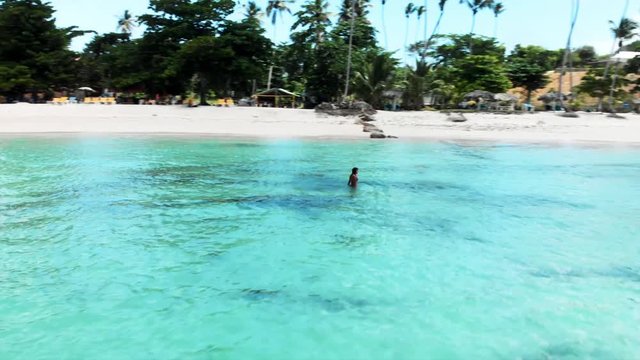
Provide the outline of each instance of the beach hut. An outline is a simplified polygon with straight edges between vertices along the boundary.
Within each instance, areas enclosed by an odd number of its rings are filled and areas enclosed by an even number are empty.
[[[390,110],[394,111],[399,109],[403,98],[404,92],[399,90],[386,90],[388,91],[383,91],[382,96],[385,101],[384,110]]]
[[[561,96],[558,92],[552,91],[539,97],[538,100],[543,102],[546,110],[552,110],[554,111],[559,110],[560,96]],[[562,100],[566,102],[569,98],[569,96],[565,94],[562,94]]]
[[[515,110],[515,106],[518,101],[518,97],[514,95],[506,93],[499,93],[494,95],[493,103],[492,101],[491,105],[492,109],[498,111],[504,111],[511,112]]]
[[[463,98],[466,101],[480,101],[478,100],[490,101],[494,100],[494,94],[490,92],[482,90],[475,90],[475,91],[465,94]]]
[[[278,88],[273,88],[256,94],[252,97],[255,99],[258,106],[277,107],[288,107],[295,108],[297,98],[299,98],[299,96],[291,92],[284,89]]]
[[[487,102],[492,102],[494,99],[494,94],[490,92],[482,90],[475,90],[475,91],[468,93],[463,96],[465,107],[471,108],[477,106],[477,110],[487,110]]]

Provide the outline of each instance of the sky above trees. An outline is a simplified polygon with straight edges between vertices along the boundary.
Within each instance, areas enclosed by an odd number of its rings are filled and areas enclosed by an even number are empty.
[[[571,0],[502,0],[507,10],[499,17],[498,39],[510,49],[517,44],[533,44],[552,49],[563,48],[568,34]],[[94,30],[100,33],[115,31],[118,19],[126,9],[134,15],[148,13],[148,0],[112,0],[98,3],[93,1],[63,0],[49,0],[57,11],[56,16],[59,26],[78,26],[82,29]],[[607,53],[610,49],[612,40],[609,28],[608,20],[620,20],[625,0],[582,0],[582,7],[573,42],[574,46],[593,45],[599,53]],[[408,0],[387,0],[385,8],[389,50],[399,50],[403,48],[405,23],[404,10]],[[471,12],[456,0],[450,0],[440,33],[468,33],[471,22]],[[493,14],[489,11],[479,13],[475,33],[492,37],[494,28]],[[278,42],[288,41],[289,30],[294,21],[293,17],[287,14],[277,22],[278,29],[277,34]],[[370,19],[377,29],[381,31],[381,0],[372,0]],[[631,0],[627,16],[640,21],[640,0]],[[430,10],[428,14],[429,27],[433,26],[438,16],[437,1],[429,0]],[[74,40],[72,48],[80,51],[92,36],[85,36]],[[270,21],[264,17],[262,23],[270,37],[273,33],[273,28]],[[337,15],[340,1],[331,0],[330,12]],[[299,0],[289,6],[293,13],[297,12],[304,1]],[[243,0],[236,8],[235,17],[240,18],[243,11],[242,4],[247,2]],[[257,0],[258,5],[264,10],[267,5],[267,0]],[[383,33],[378,32],[379,44],[384,45]],[[142,33],[142,29],[135,29],[133,33],[134,37]],[[413,0],[416,4],[421,5],[423,0]],[[417,27],[413,18],[411,28]]]

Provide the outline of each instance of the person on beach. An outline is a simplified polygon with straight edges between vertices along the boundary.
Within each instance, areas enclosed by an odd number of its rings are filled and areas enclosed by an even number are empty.
[[[359,168],[355,167],[352,169],[352,173],[349,178],[348,185],[349,186],[353,188],[357,187],[358,179],[358,169]]]

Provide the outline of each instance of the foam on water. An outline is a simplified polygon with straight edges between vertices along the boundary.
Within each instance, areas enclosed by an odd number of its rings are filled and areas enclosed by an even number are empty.
[[[640,241],[640,151],[636,149],[400,143],[325,143],[292,141],[254,142],[172,139],[4,139],[0,144],[0,359],[229,358],[361,359],[488,358],[631,359],[640,357]],[[352,166],[360,166],[361,187],[355,192],[345,186]]]

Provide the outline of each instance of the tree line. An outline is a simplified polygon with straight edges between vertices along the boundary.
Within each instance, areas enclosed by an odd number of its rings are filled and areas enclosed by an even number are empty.
[[[629,95],[631,82],[624,74],[640,71],[640,62],[635,60],[623,67],[606,60],[609,56],[598,56],[592,47],[550,50],[537,46],[516,46],[510,53],[497,41],[498,17],[506,10],[502,3],[490,0],[425,0],[424,5],[409,3],[403,9],[406,20],[405,49],[401,55],[390,52],[377,39],[377,31],[369,20],[370,0],[342,0],[338,14],[330,14],[327,0],[305,0],[299,11],[291,13],[289,0],[268,0],[264,10],[252,0],[242,5],[244,14],[240,20],[230,20],[237,4],[232,0],[149,0],[149,13],[135,16],[126,11],[117,23],[118,31],[95,35],[80,53],[68,49],[72,39],[90,32],[73,27],[64,28],[56,26],[53,6],[41,0],[0,0],[0,95],[7,101],[24,100],[26,95],[44,100],[53,96],[54,92],[88,86],[97,89],[109,89],[134,96],[151,98],[169,95],[194,96],[204,105],[212,97],[247,97],[258,91],[273,87],[284,88],[302,95],[307,108],[320,103],[354,98],[366,101],[378,108],[383,108],[392,94],[400,94],[404,109],[423,109],[425,95],[430,94],[435,106],[445,107],[457,103],[464,94],[478,89],[498,93],[516,87],[522,87],[529,102],[533,92],[548,85],[548,71],[566,67],[585,68],[590,71],[580,86],[569,91],[603,99],[609,95],[611,105]],[[466,5],[471,16],[469,34],[439,34],[447,6]],[[611,25],[616,41],[613,52],[640,49],[639,43],[624,43],[634,38],[638,25],[630,19],[625,18]],[[494,13],[494,38],[475,35],[476,16],[481,10]],[[294,22],[290,29],[279,29],[278,19],[283,16],[293,16]],[[277,32],[286,30],[290,34],[288,43],[276,44]],[[383,39],[386,43],[385,0],[381,0]],[[131,38],[133,27],[144,25],[144,34],[139,38]],[[274,32],[270,37],[262,26],[262,21],[272,21]],[[438,11],[437,21],[428,25],[426,15],[430,11]],[[411,33],[412,19],[417,28]]]

